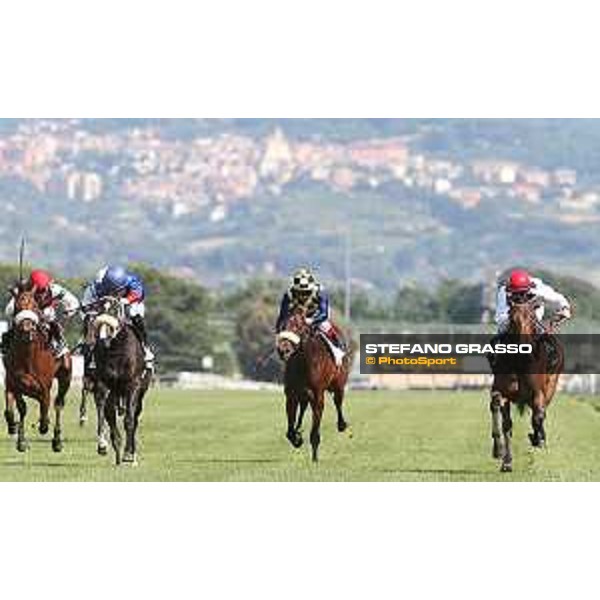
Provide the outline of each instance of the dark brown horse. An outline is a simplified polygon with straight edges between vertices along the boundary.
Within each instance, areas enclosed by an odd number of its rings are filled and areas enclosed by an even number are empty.
[[[532,345],[533,351],[531,355],[506,355],[498,359],[494,367],[494,379],[491,391],[492,432],[493,442],[493,458],[501,460],[501,472],[512,472],[512,452],[511,447],[512,429],[511,404],[517,405],[522,413],[528,405],[532,413],[532,432],[529,436],[533,448],[545,447],[546,437],[544,426],[547,409],[555,394],[560,376],[564,366],[564,353],[561,344],[551,331],[541,334],[535,311],[535,305],[529,301],[514,304],[510,307],[508,336],[510,340]]]
[[[277,337],[277,352],[285,364],[284,385],[288,425],[287,438],[295,448],[300,448],[303,443],[301,428],[304,415],[309,404],[312,410],[312,425],[310,435],[313,461],[318,461],[318,450],[320,442],[320,430],[325,401],[325,392],[332,392],[337,413],[337,427],[339,432],[345,432],[349,426],[343,414],[343,404],[346,385],[351,365],[351,354],[346,354],[341,365],[337,365],[320,334],[306,322],[305,311],[297,310],[290,317],[283,331]]]
[[[127,320],[119,300],[114,298],[104,298],[98,304],[98,309],[90,315],[90,324],[96,373],[93,383],[93,391],[97,410],[98,454],[106,455],[108,446],[105,435],[105,423],[109,426],[111,442],[115,453],[115,464],[137,465],[137,434],[140,417],[143,409],[143,400],[151,382],[152,374],[146,368],[141,342],[134,330]],[[123,416],[125,432],[124,450],[119,422],[119,416]]]
[[[39,432],[44,436],[49,430],[49,413],[52,402],[51,391],[53,381],[57,378],[58,390],[54,401],[55,417],[52,448],[55,452],[61,452],[63,448],[61,429],[61,417],[66,395],[70,387],[72,372],[71,358],[68,354],[59,359],[55,358],[50,346],[47,328],[44,326],[40,310],[35,299],[33,292],[18,288],[13,291],[15,306],[11,341],[4,357],[5,372],[5,397],[6,401],[5,416],[9,434],[17,436],[17,451],[24,452],[29,448],[25,435],[25,421],[27,410],[26,397],[36,399],[40,406]],[[19,422],[16,421],[14,412],[15,404],[19,414]]]

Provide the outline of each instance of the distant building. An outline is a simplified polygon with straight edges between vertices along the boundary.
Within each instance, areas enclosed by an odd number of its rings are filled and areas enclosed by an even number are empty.
[[[516,163],[503,161],[487,160],[481,160],[471,162],[471,170],[474,178],[489,184],[495,183],[505,185],[510,185],[516,182],[519,171],[519,165]]]
[[[558,169],[553,172],[553,178],[555,185],[563,187],[575,187],[577,184],[577,172],[572,169]]]
[[[371,169],[378,168],[391,168],[397,165],[406,165],[409,157],[409,151],[404,140],[395,138],[387,140],[376,140],[361,142],[357,142],[350,144],[347,151],[349,160],[359,166]]]
[[[267,138],[265,144],[265,151],[259,166],[259,172],[261,177],[271,179],[280,184],[284,184],[291,180],[294,170],[294,155],[290,144],[281,129],[277,128],[272,135]]]
[[[101,177],[97,173],[73,172],[68,175],[66,181],[66,190],[68,198],[74,200],[81,200],[85,202],[91,202],[100,198],[103,190],[103,182]]]

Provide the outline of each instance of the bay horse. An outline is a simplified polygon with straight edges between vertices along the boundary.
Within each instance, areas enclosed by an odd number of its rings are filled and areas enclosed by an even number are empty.
[[[93,390],[97,413],[98,454],[107,455],[108,444],[105,437],[105,424],[108,424],[116,465],[124,464],[137,465],[137,431],[143,407],[143,400],[150,384],[151,374],[146,367],[142,345],[132,326],[128,322],[118,298],[106,298],[99,301],[100,311],[91,316],[90,327],[93,340],[93,353],[96,367]],[[119,416],[123,416],[125,432],[125,449],[122,448],[122,436],[119,425]]]
[[[506,334],[510,340],[531,344],[534,351],[529,355],[499,355],[494,365],[494,378],[491,390],[491,402],[493,450],[493,457],[501,461],[501,472],[511,472],[513,460],[511,447],[512,431],[511,404],[515,404],[522,414],[527,406],[531,409],[532,415],[531,423],[533,432],[529,434],[530,443],[535,448],[545,447],[546,435],[544,425],[547,409],[555,394],[560,376],[564,367],[564,351],[559,341],[553,334],[552,325],[544,332],[536,316],[536,305],[530,300],[512,303],[509,313],[509,327]]]
[[[5,398],[6,404],[4,413],[9,435],[17,435],[17,451],[26,452],[29,446],[25,434],[25,422],[27,411],[26,397],[38,400],[40,408],[39,431],[42,435],[48,434],[50,423],[49,413],[52,404],[51,393],[54,378],[58,383],[57,393],[54,400],[55,418],[52,445],[53,452],[61,452],[63,448],[61,417],[65,402],[66,395],[70,387],[72,375],[72,363],[69,353],[59,359],[55,357],[50,346],[49,335],[33,292],[18,287],[11,291],[15,303],[12,334],[4,359],[5,373]],[[14,412],[15,404],[19,414],[19,422],[16,421]]]
[[[340,366],[337,365],[320,334],[306,322],[305,310],[298,309],[292,313],[281,332],[277,335],[276,346],[278,354],[285,364],[284,375],[284,388],[286,399],[286,409],[288,425],[286,437],[295,448],[300,448],[303,444],[301,429],[304,415],[310,403],[312,411],[312,425],[310,435],[310,441],[312,448],[312,460],[317,463],[320,440],[320,428],[325,402],[325,392],[332,392],[337,413],[337,428],[340,433],[345,432],[349,426],[343,414],[343,402],[352,359],[350,351],[344,357]]]

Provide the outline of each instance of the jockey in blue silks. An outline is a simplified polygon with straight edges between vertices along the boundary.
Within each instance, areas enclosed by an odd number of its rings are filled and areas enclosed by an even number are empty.
[[[119,266],[107,266],[100,270],[93,281],[89,283],[85,290],[82,302],[84,306],[92,305],[99,300],[109,296],[119,298],[144,349],[144,357],[147,368],[153,369],[155,356],[148,344],[145,322],[145,285],[139,276]]]
[[[345,343],[339,334],[338,330],[332,323],[330,319],[331,315],[329,296],[309,269],[304,268],[297,271],[294,275],[289,288],[282,297],[279,314],[276,325],[276,332],[280,333],[284,328],[290,316],[298,307],[306,310],[306,322],[324,335],[327,340],[331,342],[336,350],[336,361],[342,357],[346,351]]]

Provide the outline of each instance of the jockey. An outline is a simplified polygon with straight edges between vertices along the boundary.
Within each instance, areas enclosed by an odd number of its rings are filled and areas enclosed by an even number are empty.
[[[130,319],[135,332],[142,345],[144,352],[144,360],[148,369],[153,370],[155,356],[148,344],[145,322],[145,287],[140,277],[119,266],[106,266],[97,273],[95,278],[85,289],[83,300],[84,308],[108,296],[119,298],[125,309],[126,314]],[[94,368],[90,363],[89,367]]]
[[[34,292],[35,299],[41,311],[43,322],[47,325],[52,349],[56,358],[61,358],[68,354],[69,350],[64,336],[63,323],[77,313],[80,307],[78,298],[64,287],[53,280],[52,276],[44,270],[32,270],[26,285],[27,289]],[[2,338],[2,349],[5,353],[11,340],[15,301],[13,297],[6,307],[5,312],[11,327]]]
[[[276,332],[280,334],[294,310],[300,307],[306,309],[307,323],[320,332],[332,343],[337,363],[346,352],[345,344],[337,329],[330,320],[330,309],[329,296],[309,269],[303,268],[295,273],[288,291],[282,297],[279,314],[276,325]]]
[[[540,303],[536,310],[536,315],[542,332],[541,324],[544,317],[546,306],[549,305],[553,310],[552,320],[557,324],[570,319],[572,313],[571,306],[566,297],[538,278],[531,277],[528,272],[520,269],[512,272],[509,277],[508,281],[502,283],[498,288],[495,321],[497,325],[499,334],[505,333],[508,327],[510,306],[514,299],[525,298],[529,300],[536,300]]]

